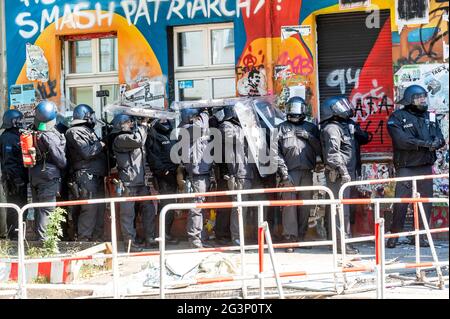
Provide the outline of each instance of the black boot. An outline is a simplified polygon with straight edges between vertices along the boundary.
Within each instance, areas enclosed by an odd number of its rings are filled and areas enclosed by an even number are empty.
[[[391,249],[396,247],[396,246],[398,242],[398,238],[389,238],[386,244],[386,247]]]
[[[355,247],[350,244],[346,244],[345,246],[346,254],[349,255],[354,255],[359,253],[359,250]],[[339,244],[337,248],[337,253],[342,253],[341,247]]]
[[[422,235],[421,234],[419,241],[420,248],[421,247],[430,247],[428,240]],[[411,236],[409,239],[408,244],[411,245],[416,245],[415,236]]]

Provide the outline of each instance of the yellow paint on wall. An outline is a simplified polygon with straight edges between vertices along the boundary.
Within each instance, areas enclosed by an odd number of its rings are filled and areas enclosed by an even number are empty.
[[[52,98],[53,101],[59,104],[61,100],[61,80],[62,58],[62,45],[61,36],[83,34],[113,32],[117,32],[118,43],[119,83],[125,83],[129,84],[141,77],[156,77],[162,75],[161,67],[152,49],[140,31],[133,25],[129,25],[126,19],[118,14],[114,14],[111,25],[107,25],[106,20],[102,20],[102,25],[96,25],[90,29],[84,30],[70,28],[67,24],[60,30],[56,30],[55,22],[48,26],[41,34],[36,41],[35,44],[43,49],[49,64],[49,76],[50,80],[57,80],[57,96]],[[16,84],[30,83],[26,76],[26,66],[25,63],[16,81]],[[76,17],[82,21],[84,17]],[[62,17],[59,21],[60,26]]]

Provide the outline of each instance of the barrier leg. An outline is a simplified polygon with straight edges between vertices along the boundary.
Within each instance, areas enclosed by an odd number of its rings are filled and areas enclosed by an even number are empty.
[[[337,250],[337,245],[336,224],[336,205],[332,203],[330,211],[331,217],[330,215],[331,221],[331,229],[332,242],[333,263],[334,271],[336,271],[338,267]],[[334,280],[335,290],[338,294],[338,277],[337,272],[334,272],[333,274]]]
[[[244,228],[243,213],[242,206],[238,206],[237,211],[238,216],[239,236],[240,243],[241,265],[241,274],[244,278],[246,271],[245,273],[245,245]],[[243,279],[242,282],[242,294],[244,299],[246,299],[248,295],[246,281],[247,280]],[[237,200],[239,203],[242,202],[242,196],[243,195],[239,194],[237,196]]]
[[[346,254],[345,247],[345,233],[344,208],[344,204],[339,204],[339,210],[338,208],[339,218],[339,233],[340,241],[337,245],[341,245],[341,257],[343,264],[345,261],[345,252]],[[347,280],[345,276],[344,275],[345,280],[345,284],[347,284]]]
[[[419,203],[419,209],[423,223],[424,227],[426,231],[427,238],[429,243],[434,263],[438,263],[439,262],[438,258],[434,244],[431,234],[427,219],[423,205],[423,203]],[[440,266],[436,265],[436,270],[439,280],[439,288],[442,289],[444,288],[445,284]]]
[[[113,269],[113,295],[116,299],[120,298],[120,294],[119,281],[120,277],[118,257],[117,237],[116,224],[115,202],[110,202],[111,224],[111,235],[112,251],[113,257],[112,255]]]
[[[267,222],[264,222],[264,226],[263,228],[265,232],[265,238],[267,242],[268,247],[269,255],[271,259],[273,270],[274,268],[274,273],[276,281],[280,299],[284,299],[284,295],[280,276],[279,275],[278,266],[275,259],[275,253],[273,247],[273,245],[269,228]]]
[[[160,213],[159,228],[159,237],[160,259],[160,298],[163,299],[165,298],[165,217],[167,210],[165,206],[161,211]]]
[[[384,219],[380,218],[380,205],[377,201],[375,204],[375,249],[376,263],[375,270],[376,268],[377,286],[377,299],[384,299],[384,285],[385,287],[384,278],[384,256],[383,252],[384,244]]]
[[[415,234],[415,246],[416,260],[416,264],[420,264],[420,236],[418,232],[420,229],[419,224],[418,211],[418,207],[417,203],[413,203],[414,228]],[[416,198],[418,197],[417,188],[417,181],[413,179],[412,184],[412,189],[413,197]],[[419,280],[423,280],[423,277],[421,273],[420,268],[416,268],[416,278]]]
[[[26,276],[25,259],[25,255],[24,238],[25,238],[23,217],[24,211],[20,210],[18,213],[18,268],[19,277],[18,275],[19,293],[19,298],[23,299],[27,299]]]
[[[385,293],[385,289],[386,285],[385,280],[386,276],[385,275],[385,260],[386,262],[385,253],[385,244],[384,246],[385,239],[385,235],[384,237],[385,231],[385,222],[384,218],[380,218],[380,241],[381,245],[380,249],[381,257],[380,267],[381,273],[381,299],[384,299]]]
[[[258,235],[259,257],[259,269],[260,291],[260,298],[264,300],[264,280],[263,276],[264,268],[264,237],[263,216],[263,210],[264,206],[260,205],[258,208]]]

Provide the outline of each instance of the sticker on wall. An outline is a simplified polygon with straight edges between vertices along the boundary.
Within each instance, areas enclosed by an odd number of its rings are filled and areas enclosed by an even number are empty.
[[[258,96],[263,96],[267,94],[267,85],[266,72],[264,66],[260,66],[258,67],[253,67],[246,70],[242,77],[238,80],[237,85],[239,96],[251,96],[249,97]]]
[[[297,85],[293,86],[290,86],[289,89],[289,98],[296,97],[300,97],[304,99],[306,98],[306,89],[304,85]]]
[[[274,71],[275,75],[274,74],[275,79],[282,79],[284,80],[291,75],[291,72],[289,71],[290,67],[289,65],[277,65],[274,67]]]
[[[36,81],[47,82],[49,78],[49,69],[47,59],[45,58],[43,50],[38,46],[27,43],[26,48],[26,63],[27,67],[26,71],[27,77],[30,81]]]
[[[34,110],[36,102],[36,91],[32,82],[27,84],[23,84],[15,85],[10,86],[10,101],[11,107],[18,110],[23,113],[27,123],[28,123],[27,119],[34,117]]]
[[[404,25],[427,24],[429,23],[429,0],[395,0],[396,9],[395,7],[396,16],[396,20],[398,27],[398,32],[400,33]]]
[[[340,0],[339,3],[339,8],[342,10],[354,8],[359,7],[367,7],[371,5],[370,0]]]
[[[183,81],[179,81],[178,84],[179,89],[189,89],[194,88],[194,81],[192,80],[181,80]]]
[[[427,90],[430,101],[430,110],[440,114],[449,112],[449,84],[448,80],[449,74],[449,64],[418,64],[416,65],[406,65],[396,72],[394,78],[396,90],[396,96],[397,100],[402,96],[405,89],[409,86],[414,84],[423,86]]]
[[[309,36],[311,33],[311,26],[309,25],[302,25],[300,26],[282,26],[281,29],[281,37],[282,41],[283,41],[292,36],[298,34],[302,36]]]
[[[36,100],[36,96],[34,87],[32,83],[28,84],[14,85],[10,87],[10,99],[11,105],[16,106],[34,104]]]

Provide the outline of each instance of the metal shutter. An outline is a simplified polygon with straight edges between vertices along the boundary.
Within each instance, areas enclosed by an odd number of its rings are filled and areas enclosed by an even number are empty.
[[[386,126],[387,119],[393,110],[392,36],[391,35],[389,10],[375,12],[380,14],[380,27],[368,28],[366,24],[374,21],[370,13],[359,12],[322,15],[317,17],[318,51],[319,91],[321,104],[326,98],[336,95],[346,95],[353,103],[357,110],[356,118],[362,128],[367,130],[373,134],[373,140],[367,145],[363,146],[362,151],[370,153],[383,153],[392,151],[391,142]]]

